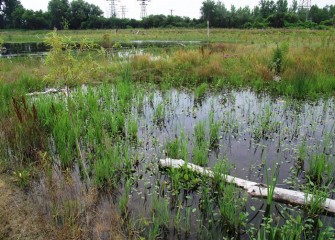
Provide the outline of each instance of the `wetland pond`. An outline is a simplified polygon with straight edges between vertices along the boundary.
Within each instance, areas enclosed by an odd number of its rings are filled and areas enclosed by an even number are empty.
[[[178,158],[209,168],[251,181],[268,184],[275,175],[277,187],[306,191],[314,186],[329,192],[326,197],[334,199],[333,189],[335,120],[335,103],[333,97],[312,102],[277,98],[247,90],[204,91],[201,95],[185,90],[160,90],[120,81],[114,85],[105,85],[94,87],[83,87],[72,91],[69,98],[61,94],[33,97],[32,101],[39,111],[39,116],[50,130],[50,153],[56,159],[51,176],[44,175],[34,185],[35,199],[44,207],[45,213],[55,218],[58,224],[64,224],[65,202],[78,201],[77,208],[84,208],[83,195],[87,186],[97,184],[102,190],[96,207],[101,213],[101,219],[93,224],[106,223],[111,202],[119,207],[121,215],[138,231],[139,235],[152,239],[221,239],[225,236],[246,239],[256,235],[264,222],[266,199],[251,198],[242,190],[233,188],[227,184],[214,183],[210,180],[187,171],[161,169],[158,164],[159,160],[167,157]],[[81,150],[90,181],[83,177],[83,167],[75,154],[71,155],[69,136],[59,136],[61,121],[69,110],[73,112],[74,126]],[[276,220],[275,226],[282,226],[297,216],[311,216],[305,208],[274,202],[269,216]],[[66,178],[72,179],[72,185],[65,191],[56,193],[59,202],[56,209],[50,198],[50,178],[55,186]],[[327,227],[335,227],[334,217],[324,212],[312,213],[314,221],[320,221],[324,224],[317,230],[311,229],[312,234]],[[70,157],[74,159],[71,173],[66,177],[60,166],[64,159]],[[109,164],[120,167],[120,173],[116,173],[117,177],[102,170],[109,169]],[[98,237],[109,239],[108,226],[102,231]],[[52,108],[56,116],[47,116]],[[106,189],[112,189],[113,194],[108,194]],[[116,163],[113,159],[120,159]]]
[[[178,47],[197,46],[203,43],[199,41],[169,41],[147,40],[136,40],[138,41],[120,42],[111,42],[107,44],[104,44],[106,48],[115,52],[124,51],[129,51],[129,49],[162,48],[169,47]],[[22,57],[25,56],[42,56],[47,55],[50,49],[50,46],[43,42],[35,42],[29,43],[4,43],[2,49],[0,49],[0,58]],[[81,43],[71,43],[75,46],[77,46]],[[100,44],[98,44],[94,47],[100,48]],[[114,45],[118,45],[120,47],[113,48]]]

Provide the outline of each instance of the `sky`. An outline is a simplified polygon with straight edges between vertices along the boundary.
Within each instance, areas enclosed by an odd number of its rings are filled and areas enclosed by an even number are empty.
[[[162,14],[167,15],[171,13],[170,9],[173,9],[173,13],[174,15],[190,17],[191,18],[200,18],[200,10],[203,0],[152,0],[148,3],[147,10],[147,15],[156,14]],[[121,10],[121,6],[126,6],[127,10],[126,17],[131,18],[139,19],[141,10],[140,3],[138,0],[118,0],[117,4],[117,8]],[[21,0],[22,5],[27,9],[37,10],[41,10],[46,11],[49,0]],[[229,10],[232,4],[238,7],[243,7],[248,5],[251,9],[252,8],[259,3],[259,0],[221,0]],[[105,0],[86,0],[86,2],[92,3],[100,7],[104,12],[106,17],[109,17],[110,12],[109,10],[110,8],[108,2]],[[335,4],[335,0],[312,0],[312,4],[316,4],[320,7],[323,7],[327,5]],[[288,0],[290,6],[292,0]],[[121,11],[118,16],[121,17]]]

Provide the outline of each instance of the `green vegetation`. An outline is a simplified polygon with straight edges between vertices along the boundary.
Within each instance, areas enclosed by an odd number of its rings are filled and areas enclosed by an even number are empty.
[[[194,100],[199,100],[205,96],[208,86],[207,83],[203,83],[195,89],[194,94]]]
[[[160,58],[152,57],[149,53],[132,57],[127,68],[123,67],[116,61],[109,62],[104,59],[105,52],[97,49],[93,43],[102,39],[103,31],[88,35],[89,41],[84,39],[85,32],[78,32],[78,35],[73,32],[63,32],[72,38],[60,38],[64,33],[59,33],[58,40],[54,33],[48,35],[48,41],[59,45],[50,52],[59,58],[49,56],[50,64],[44,65],[37,59],[12,59],[16,63],[14,68],[8,61],[1,61],[0,75],[7,82],[12,82],[18,78],[24,77],[36,82],[31,87],[42,87],[46,84],[52,83],[59,76],[58,83],[71,85],[71,81],[84,83],[91,82],[107,81],[111,82],[120,77],[131,77],[133,81],[146,82],[153,82],[174,87],[187,87],[192,88],[196,85],[195,99],[202,98],[209,87],[218,90],[230,87],[250,87],[258,91],[267,91],[271,93],[296,98],[317,98],[322,94],[331,95],[335,88],[333,69],[334,53],[333,55],[334,44],[330,41],[332,33],[327,31],[313,32],[301,31],[295,32],[288,30],[279,31],[267,30],[261,32],[256,30],[246,31],[229,30],[225,31],[216,30],[212,34],[214,39],[222,38],[234,42],[238,41],[244,43],[212,43],[208,49],[191,47],[187,49],[174,48],[168,52],[158,49],[152,49],[154,55]],[[175,38],[179,35],[172,37],[177,30],[170,31],[150,30],[147,37],[154,36]],[[74,48],[78,43],[80,47],[76,54],[72,55],[70,50],[57,55],[57,51],[62,47]],[[184,37],[188,39],[193,37],[201,39],[200,31],[190,31]],[[73,66],[77,64],[76,68],[62,68],[57,63],[67,61]],[[128,39],[130,35],[126,33],[120,33],[120,38]],[[263,36],[266,40],[267,45],[263,46]],[[44,82],[38,81],[41,77],[45,78]],[[82,39],[75,45],[76,39]],[[278,40],[278,47],[273,43]],[[282,38],[283,33],[287,38]],[[52,74],[55,79],[50,79]],[[85,58],[91,59],[85,62]],[[258,44],[249,44],[253,42]],[[179,34],[183,34],[183,30]],[[56,64],[52,64],[54,60]]]
[[[119,52],[100,49],[94,38],[102,40],[107,46],[113,38],[99,32],[92,34],[90,40],[74,41],[60,34],[73,32],[49,33],[46,39],[52,50],[46,57],[0,59],[0,168],[11,175],[18,185],[28,191],[35,189],[45,201],[48,215],[57,225],[71,230],[71,238],[87,239],[93,229],[112,228],[104,225],[90,225],[94,222],[114,224],[111,214],[119,215],[124,235],[130,239],[152,239],[173,237],[209,239],[217,238],[284,239],[329,239],[334,238],[333,217],[321,209],[326,198],[332,198],[334,185],[334,151],[333,146],[335,121],[333,117],[335,81],[334,74],[334,43],[329,40],[331,32],[275,30],[251,31],[228,30],[226,34],[216,30],[217,37],[227,34],[232,43],[212,43],[207,47],[194,47],[149,48],[145,50],[128,49],[125,57]],[[267,200],[258,200],[248,197],[247,193],[223,180],[228,174],[267,184]],[[305,192],[310,204],[302,207],[278,203],[274,200],[274,188],[278,184]],[[161,169],[156,162],[165,157],[180,159],[213,169],[214,177],[201,176],[183,166],[179,169]],[[57,93],[32,93],[56,86]],[[159,34],[161,30],[152,30],[149,34]],[[188,37],[201,34],[193,30]],[[267,40],[261,40],[264,35],[272,36]],[[92,212],[105,214],[92,217]],[[281,81],[274,81],[275,76],[280,76]],[[116,212],[110,211],[111,205],[116,208]],[[285,39],[275,44],[285,34]],[[266,167],[270,162],[272,169]],[[178,30],[171,30],[170,35]]]

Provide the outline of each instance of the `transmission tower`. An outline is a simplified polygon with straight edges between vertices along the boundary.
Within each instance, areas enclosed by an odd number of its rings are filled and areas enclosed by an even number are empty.
[[[107,0],[105,1],[110,2],[110,16],[111,18],[115,18],[117,15],[116,7],[117,3],[119,0]]]
[[[306,20],[307,22],[309,15],[308,17],[310,9],[312,4],[311,5],[311,0],[300,0],[300,4],[299,9],[301,11],[305,11],[306,13]]]
[[[127,10],[126,6],[121,6],[121,13],[122,19],[125,19],[126,18],[126,14]]]
[[[140,2],[141,10],[141,18],[143,18],[147,16],[146,8],[148,4],[148,2],[152,1],[150,0],[136,0]]]
[[[174,10],[172,9],[170,9],[170,16],[174,16],[173,15]]]

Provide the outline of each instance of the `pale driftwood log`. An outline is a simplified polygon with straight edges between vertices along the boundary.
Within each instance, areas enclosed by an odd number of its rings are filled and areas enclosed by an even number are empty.
[[[186,45],[181,43],[177,43],[177,45],[178,45],[185,48],[186,46]]]
[[[66,93],[66,89],[60,89],[50,88],[43,92],[34,92],[26,94],[26,96],[35,96],[49,94],[53,94],[57,93],[62,92]]]
[[[302,192],[286,189],[275,187],[274,192],[273,198],[275,201],[279,201],[297,205],[309,205],[311,201],[313,201],[314,196],[311,194],[306,194]],[[227,182],[232,183],[246,190],[250,196],[255,197],[263,198],[267,198],[268,193],[266,185],[259,183],[253,182],[227,175],[222,175],[222,179]],[[168,159],[161,159],[159,163],[162,167],[179,168],[185,165],[185,161],[167,158]],[[187,168],[199,174],[207,176],[213,178],[215,173],[212,171],[191,163],[187,163]],[[335,213],[335,200],[327,198],[323,204],[322,203],[322,208],[326,211],[331,213]]]

